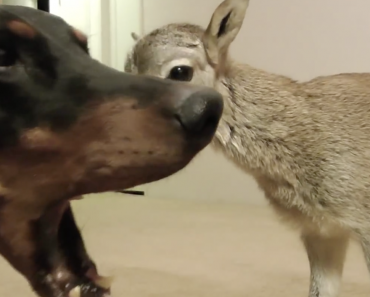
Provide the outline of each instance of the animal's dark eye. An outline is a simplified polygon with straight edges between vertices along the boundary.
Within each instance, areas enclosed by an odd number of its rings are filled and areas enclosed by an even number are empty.
[[[191,81],[193,77],[193,68],[189,66],[174,66],[176,67],[172,68],[167,78],[170,79],[180,81]]]
[[[0,49],[0,69],[6,68],[12,66],[16,63],[16,54],[8,50],[2,49]]]

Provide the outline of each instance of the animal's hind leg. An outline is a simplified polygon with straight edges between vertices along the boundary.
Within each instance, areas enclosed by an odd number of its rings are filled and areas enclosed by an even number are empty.
[[[357,232],[359,236],[360,241],[364,254],[368,270],[369,270],[370,273],[370,231],[366,232]]]
[[[304,231],[301,237],[303,242],[309,259],[311,275],[310,276],[310,282],[309,297],[337,297],[339,293],[343,269],[347,249],[349,241],[349,234],[345,232],[336,234],[332,236],[329,235],[325,236],[316,232],[312,232]]]

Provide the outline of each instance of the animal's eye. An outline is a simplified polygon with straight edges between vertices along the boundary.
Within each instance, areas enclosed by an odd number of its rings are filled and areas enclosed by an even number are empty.
[[[193,68],[189,66],[174,66],[176,67],[172,68],[167,78],[170,79],[180,81],[191,81],[193,77]]]
[[[11,51],[3,49],[0,49],[0,69],[2,69],[10,67],[16,64],[16,54],[11,52]]]

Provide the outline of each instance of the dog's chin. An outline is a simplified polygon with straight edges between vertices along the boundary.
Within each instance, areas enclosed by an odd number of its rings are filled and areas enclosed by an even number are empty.
[[[152,166],[136,166],[120,168],[112,168],[108,166],[103,166],[97,167],[92,170],[83,178],[78,181],[73,188],[73,193],[69,193],[69,197],[97,193],[124,190],[137,186],[157,181],[168,177],[178,172],[188,165],[192,159],[192,157],[187,158],[170,164],[156,164]]]

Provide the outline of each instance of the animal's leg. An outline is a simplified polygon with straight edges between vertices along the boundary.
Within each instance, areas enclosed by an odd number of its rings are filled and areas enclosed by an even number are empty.
[[[310,265],[311,274],[310,279],[309,297],[337,297],[339,293],[343,269],[347,249],[349,241],[348,233],[339,233],[334,236],[324,236],[318,233],[306,232],[302,232],[302,240],[306,249]]]
[[[369,270],[370,273],[370,231],[361,231],[363,232],[358,232],[360,241],[364,254],[368,270]]]
[[[58,205],[55,210],[48,212],[38,223],[39,232],[38,241],[38,250],[41,254],[40,255],[44,261],[44,265],[38,269],[46,269],[53,276],[50,280],[47,286],[44,285],[45,281],[37,284],[41,285],[38,293],[42,296],[59,296],[54,293],[60,291],[65,296],[94,297],[98,297],[109,296],[110,288],[109,280],[100,277],[97,272],[96,266],[87,253],[83,240],[74,218],[70,204],[68,203],[61,209]],[[47,232],[49,224],[53,221],[53,217],[57,218],[59,216],[58,211],[62,211],[59,224],[52,224],[58,226],[55,235]],[[57,291],[46,293],[51,288],[57,288]],[[69,292],[73,289],[74,293]]]
[[[33,211],[30,207],[6,205],[1,209],[0,221],[1,225],[0,232],[0,246],[1,252],[12,265],[20,272],[26,276],[34,290],[42,297],[67,297],[71,296],[90,297],[98,297],[109,296],[109,290],[107,281],[99,277],[96,271],[95,265],[91,260],[85,249],[82,238],[76,225],[68,201],[59,203],[46,209],[42,212]]]
[[[83,239],[75,221],[72,209],[70,204],[62,216],[58,234],[59,241],[59,245],[66,259],[68,259],[68,264],[71,269],[78,275],[83,276],[87,275],[94,279],[98,278],[98,274],[97,269],[95,264],[87,253]]]

